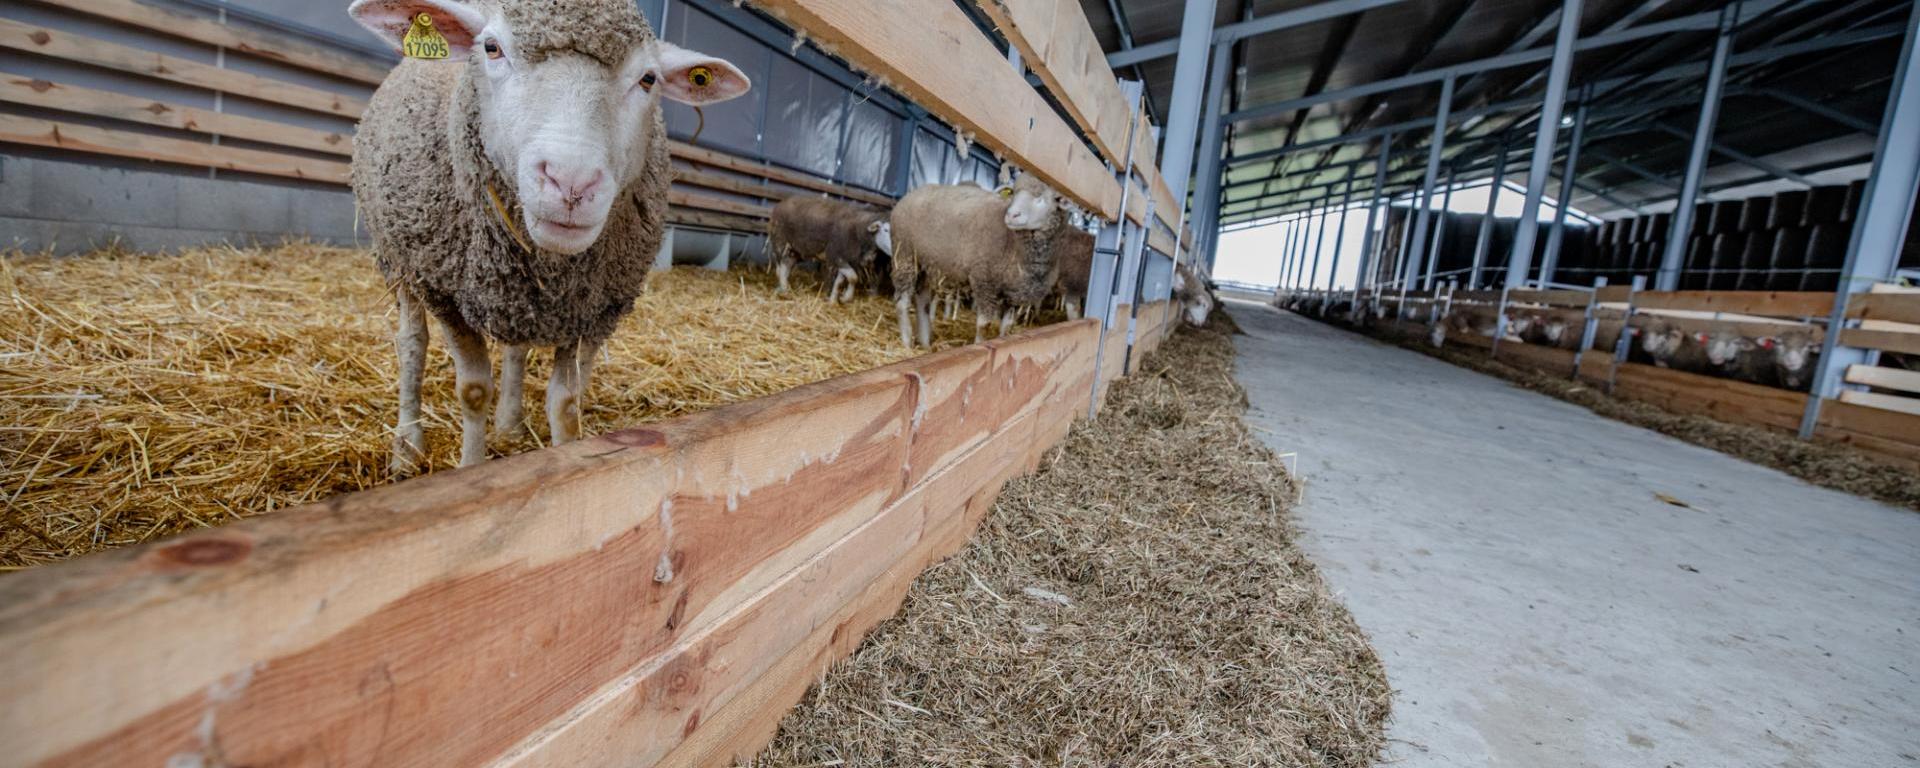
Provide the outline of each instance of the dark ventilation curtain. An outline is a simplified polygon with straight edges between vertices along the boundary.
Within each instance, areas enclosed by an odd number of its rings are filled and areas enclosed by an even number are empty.
[[[749,156],[761,155],[762,144],[758,128],[770,92],[761,86],[768,81],[769,69],[776,57],[768,47],[720,22],[706,13],[682,3],[674,3],[663,38],[670,42],[725,59],[735,65],[755,84],[743,97],[704,107],[704,128],[700,129],[698,143]],[[670,133],[681,138],[692,137],[699,122],[692,108],[669,101],[666,114]]]
[[[872,189],[888,190],[895,171],[896,151],[902,119],[855,94],[854,102],[841,171],[843,180]]]

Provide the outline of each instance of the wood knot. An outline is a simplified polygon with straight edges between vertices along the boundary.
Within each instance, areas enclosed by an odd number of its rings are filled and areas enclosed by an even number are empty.
[[[608,441],[625,447],[636,448],[644,448],[664,445],[666,441],[664,434],[656,430],[641,428],[628,428],[607,433],[601,437]]]
[[[33,79],[27,83],[28,87],[38,93],[44,93],[55,87],[55,83],[40,79]]]
[[[695,709],[690,715],[684,723],[682,732],[683,738],[691,735],[698,727],[701,721],[701,713],[699,709]]]
[[[36,30],[27,36],[34,44],[43,46],[48,44],[52,38],[45,30]]]
[[[203,537],[164,546],[156,551],[155,556],[165,564],[192,567],[206,567],[230,564],[246,559],[254,545],[250,539],[231,537]]]

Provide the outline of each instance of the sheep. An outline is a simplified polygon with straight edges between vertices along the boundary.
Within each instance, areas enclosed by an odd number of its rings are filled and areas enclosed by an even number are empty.
[[[990,191],[971,185],[927,185],[911,191],[895,205],[891,218],[895,249],[892,274],[902,345],[914,349],[911,315],[917,314],[919,345],[931,347],[931,299],[936,290],[969,288],[975,312],[975,343],[983,340],[985,327],[991,318],[999,318],[1001,336],[1009,332],[1015,307],[1037,304],[1051,291],[1057,272],[1057,240],[1069,229],[1058,195],[1029,174],[1021,173],[1012,185]]]
[[[1055,281],[1055,291],[1059,293],[1063,301],[1068,319],[1078,319],[1088,292],[1095,240],[1095,235],[1070,226],[1060,240],[1058,258],[1058,274]]]
[[[660,99],[702,106],[746,93],[751,84],[731,63],[657,40],[647,21],[628,0],[574,0],[564,3],[509,0],[477,6],[448,0],[355,0],[348,11],[356,21],[398,47],[417,19],[428,20],[448,44],[448,62],[407,59],[395,67],[368,102],[354,144],[351,178],[355,199],[372,241],[376,264],[396,296],[399,408],[390,467],[399,475],[420,469],[425,453],[419,394],[432,315],[449,338],[462,414],[461,466],[485,459],[489,402],[495,394],[489,340],[504,347],[495,429],[511,434],[523,431],[522,388],[529,347],[553,347],[555,363],[545,405],[555,443],[579,437],[579,409],[594,355],[642,290],[662,234],[670,169]]]
[[[1678,327],[1664,321],[1654,320],[1641,331],[1641,346],[1656,366],[1689,372],[1703,372],[1710,367],[1704,345]]]
[[[1212,310],[1217,303],[1212,286],[1195,271],[1185,264],[1177,264],[1174,275],[1173,296],[1180,303],[1186,322],[1196,327],[1204,327]]]
[[[767,226],[768,246],[778,280],[777,292],[786,293],[789,289],[788,279],[792,265],[799,260],[819,260],[833,276],[826,296],[830,303],[852,300],[861,270],[870,268],[878,252],[890,252],[891,242],[885,214],[871,209],[825,198],[795,196],[781,201],[773,207]]]
[[[1771,337],[1751,338],[1729,329],[1717,329],[1711,332],[1695,333],[1695,340],[1704,347],[1710,372],[1743,381],[1770,386],[1777,386],[1779,381],[1775,339]]]
[[[1808,391],[1811,386],[1820,352],[1821,343],[1812,330],[1803,329],[1787,332],[1771,339],[1775,363],[1775,375],[1780,386],[1797,391]]]

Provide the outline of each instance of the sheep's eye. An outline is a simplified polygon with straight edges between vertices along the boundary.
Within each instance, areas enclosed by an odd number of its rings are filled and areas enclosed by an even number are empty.
[[[657,75],[652,72],[647,72],[639,79],[639,86],[645,91],[650,91],[657,81]]]
[[[704,88],[713,82],[714,78],[712,71],[708,68],[704,66],[696,66],[691,69],[688,74],[688,80],[694,86],[700,88]]]
[[[488,39],[483,44],[483,49],[488,59],[500,59],[504,55],[502,50],[496,40]]]

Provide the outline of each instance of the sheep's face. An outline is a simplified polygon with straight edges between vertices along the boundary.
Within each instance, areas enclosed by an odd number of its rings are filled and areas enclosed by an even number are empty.
[[[890,222],[886,220],[881,220],[869,225],[868,230],[872,235],[874,243],[878,250],[890,257],[893,255],[893,243],[891,237]]]
[[[1792,372],[1798,372],[1807,368],[1816,351],[1816,346],[1810,334],[1791,333],[1778,338],[1775,345],[1778,364],[1783,368]]]
[[[697,106],[731,99],[749,90],[749,80],[728,62],[656,40],[636,10],[621,0],[588,0],[554,4],[464,4],[450,0],[355,0],[349,11],[363,25],[398,42],[414,18],[426,14],[449,43],[449,60],[466,60],[478,93],[479,132],[486,157],[505,176],[520,204],[523,227],[541,251],[575,255],[597,241],[611,208],[624,189],[644,173],[653,142],[666,140],[654,130],[663,98]]]
[[[1704,346],[1709,362],[1716,367],[1730,366],[1742,353],[1755,350],[1759,346],[1754,340],[1729,332],[1721,331],[1710,333],[1701,333],[1696,335],[1696,341]]]
[[[1685,338],[1684,332],[1676,328],[1669,328],[1643,334],[1642,344],[1644,351],[1657,360],[1663,361],[1670,359],[1677,353],[1684,342]]]
[[[996,192],[1009,201],[1004,217],[1005,225],[1011,230],[1036,230],[1046,227],[1056,211],[1061,209],[1060,196],[1030,175],[1022,173],[1012,185],[999,187]]]
[[[1556,318],[1546,322],[1543,328],[1546,337],[1550,343],[1557,345],[1561,343],[1568,329],[1568,325],[1565,320]]]

